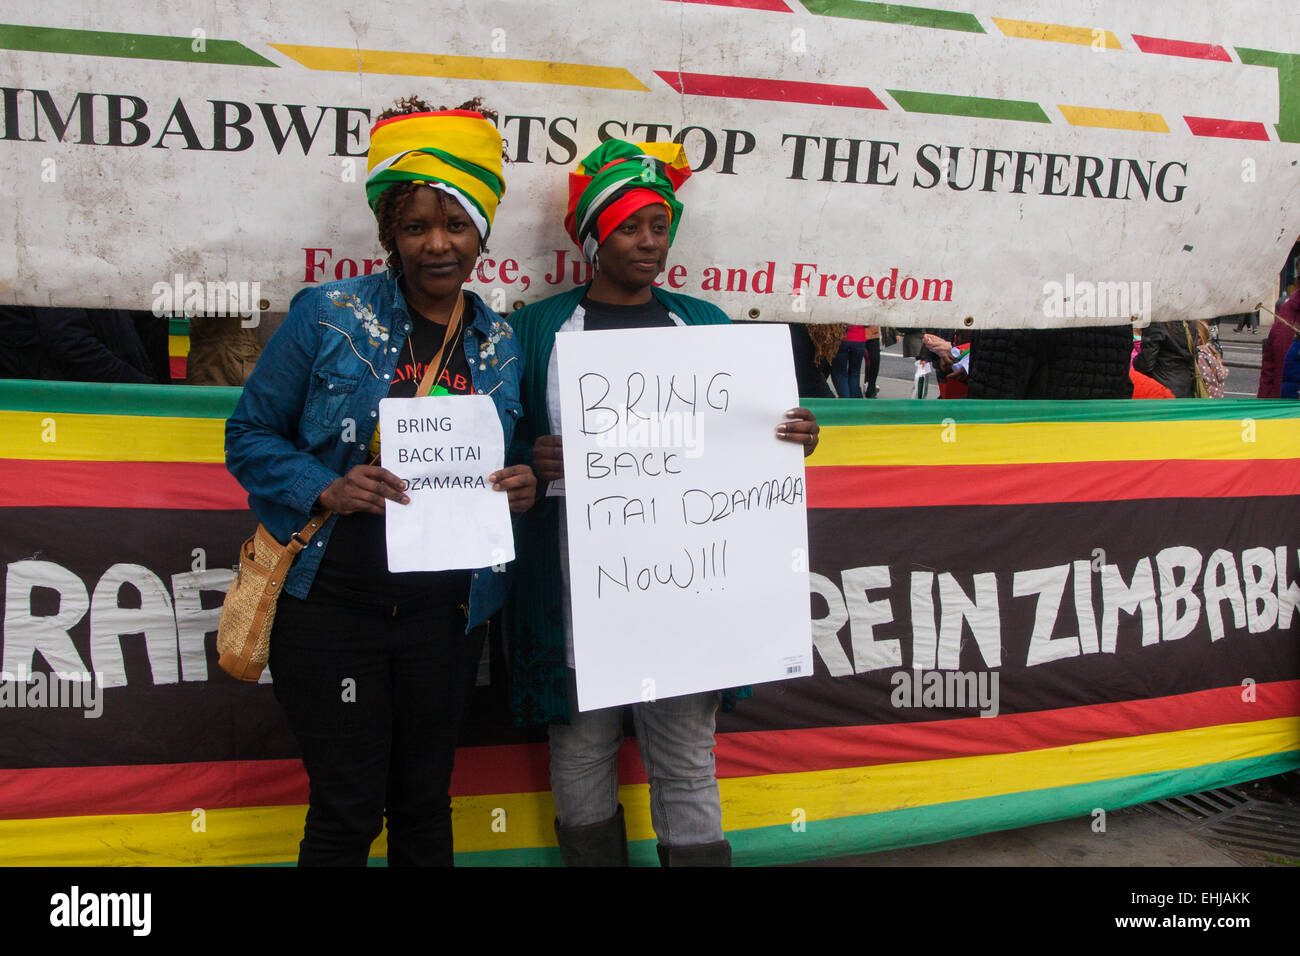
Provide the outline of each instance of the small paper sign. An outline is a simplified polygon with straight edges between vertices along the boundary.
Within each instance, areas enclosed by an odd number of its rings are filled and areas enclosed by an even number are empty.
[[[382,466],[404,480],[409,505],[389,501],[385,507],[388,567],[393,572],[469,569],[504,564],[514,559],[513,537],[507,494],[493,490],[487,476],[504,466],[504,441],[502,428],[491,397],[459,396],[382,399],[379,406]]]

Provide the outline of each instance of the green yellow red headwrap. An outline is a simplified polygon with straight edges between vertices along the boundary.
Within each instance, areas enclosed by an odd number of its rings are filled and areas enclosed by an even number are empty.
[[[647,205],[662,203],[670,211],[669,242],[673,242],[683,209],[674,192],[690,175],[691,171],[682,146],[675,143],[632,143],[612,138],[593,150],[569,176],[569,201],[564,227],[587,261],[593,261],[597,248],[626,218]]]
[[[371,209],[376,212],[379,198],[386,189],[400,182],[423,182],[450,194],[459,201],[475,224],[482,239],[486,240],[500,199],[506,189],[502,175],[502,140],[496,128],[480,113],[466,109],[402,115],[379,121],[371,130],[367,169],[366,194]]]

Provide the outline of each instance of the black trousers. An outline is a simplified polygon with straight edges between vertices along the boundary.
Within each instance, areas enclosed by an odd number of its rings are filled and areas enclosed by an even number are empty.
[[[310,802],[299,857],[299,866],[366,866],[370,847],[387,818],[389,865],[453,865],[449,786],[460,722],[473,683],[483,638],[480,628],[466,636],[464,612],[455,607],[365,608],[313,600],[302,601],[285,594],[280,599],[271,642],[270,665],[275,691],[298,742],[310,783]]]
[[[877,390],[877,380],[881,365],[880,351],[880,338],[866,340],[866,355],[867,361],[864,397],[875,397]]]

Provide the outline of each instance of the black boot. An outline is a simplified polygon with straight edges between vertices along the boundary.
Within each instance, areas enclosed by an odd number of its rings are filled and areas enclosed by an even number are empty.
[[[723,840],[715,843],[701,845],[672,847],[658,844],[657,849],[661,865],[665,867],[731,867],[731,847],[728,841]]]
[[[556,819],[555,829],[564,864],[568,866],[597,867],[627,867],[629,863],[623,808],[619,805],[616,814],[607,820],[586,826],[564,827]]]

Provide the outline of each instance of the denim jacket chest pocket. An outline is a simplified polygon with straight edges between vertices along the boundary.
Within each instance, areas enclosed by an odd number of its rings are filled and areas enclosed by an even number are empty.
[[[302,418],[316,428],[337,431],[345,418],[356,417],[359,393],[380,380],[378,365],[384,362],[383,352],[370,346],[364,335],[355,337],[342,327],[337,316],[329,315],[319,323],[321,340],[311,371]]]
[[[303,413],[303,418],[320,428],[333,430],[339,426],[361,383],[361,375],[334,369],[317,367],[312,370],[307,397]]]

